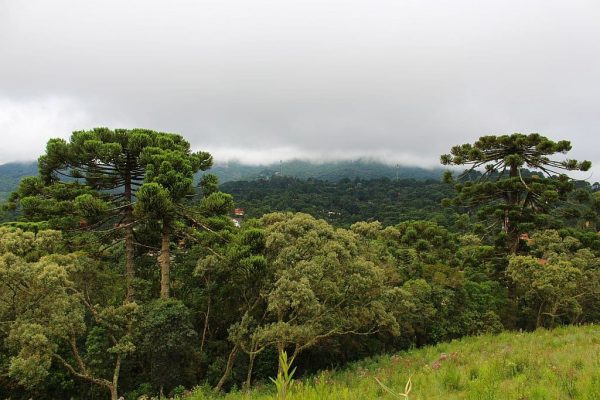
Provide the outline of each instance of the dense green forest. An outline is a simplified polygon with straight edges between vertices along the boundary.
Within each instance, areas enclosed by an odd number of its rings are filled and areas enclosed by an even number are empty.
[[[463,231],[472,219],[471,229],[481,228],[475,214],[476,208],[462,207],[448,207],[442,204],[454,196],[454,186],[441,180],[390,179],[384,178],[367,180],[361,179],[344,179],[335,182],[312,179],[305,180],[275,175],[267,179],[227,182],[221,186],[222,190],[234,196],[236,206],[243,209],[245,218],[257,218],[269,212],[302,212],[324,220],[337,227],[350,227],[353,223],[361,221],[377,221],[387,226],[413,220],[428,220],[455,231]],[[584,181],[572,182],[574,188],[557,207],[547,214],[545,224],[557,228],[562,227],[565,220],[574,226],[585,224],[592,226],[596,220],[595,212],[592,205],[592,194],[599,189],[597,184],[592,185]],[[481,173],[472,175],[473,180],[480,179]],[[531,176],[531,172],[524,169],[523,174]]]
[[[274,176],[269,179],[228,182],[222,185],[222,190],[233,195],[237,206],[244,209],[246,217],[257,218],[269,212],[282,211],[303,212],[325,220],[336,226],[347,227],[358,221],[378,221],[385,225],[391,225],[410,220],[433,220],[444,226],[449,226],[456,222],[458,215],[453,209],[442,207],[442,200],[453,195],[453,185],[441,182],[441,176],[436,180],[394,179],[384,178],[367,180],[346,178],[335,182],[311,179],[305,180],[289,177]]]
[[[533,134],[485,136],[471,144],[456,145],[440,162],[453,169],[438,180],[390,179],[303,179],[268,175],[263,179],[219,185],[219,178],[211,173],[212,155],[193,151],[184,136],[153,131],[98,128],[73,133],[69,140],[51,139],[39,160],[39,173],[23,179],[4,205],[10,220],[0,225],[0,399],[137,399],[141,396],[178,396],[195,387],[195,396],[210,398],[263,385],[260,395],[282,399],[294,388],[292,376],[300,379],[365,358],[443,342],[467,336],[600,322],[600,237],[597,232],[600,198],[596,185],[569,179],[570,171],[588,171],[591,163],[564,158],[572,144]],[[238,227],[232,219],[236,205],[248,211]]]

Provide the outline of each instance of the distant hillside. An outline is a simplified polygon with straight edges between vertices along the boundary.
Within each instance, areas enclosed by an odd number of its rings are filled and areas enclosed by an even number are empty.
[[[37,166],[37,162],[26,162],[22,163],[9,163],[0,165],[0,202],[4,201],[17,186],[20,181],[23,177],[37,175],[38,173]]]
[[[268,178],[281,173],[285,176],[306,179],[311,178],[328,181],[338,181],[346,178],[353,179],[357,178],[362,179],[391,178],[424,180],[431,179],[440,179],[443,170],[439,168],[429,169],[411,166],[394,166],[374,161],[363,160],[317,163],[299,160],[289,160],[281,164],[277,163],[257,166],[247,165],[235,162],[215,165],[209,172],[217,175],[222,183],[231,181],[252,180],[263,178]]]
[[[207,172],[217,175],[222,183],[233,181],[263,179],[278,175],[281,170],[284,176],[306,179],[311,178],[327,181],[339,181],[346,178],[353,179],[357,178],[362,179],[391,178],[423,180],[432,179],[439,179],[442,173],[442,169],[426,169],[417,167],[401,166],[399,168],[378,162],[361,160],[320,163],[313,163],[308,161],[292,160],[281,163],[262,165],[247,165],[236,162],[230,162],[226,164],[217,164]],[[0,165],[0,201],[4,201],[15,188],[23,177],[37,175],[37,161],[19,163],[9,163]]]

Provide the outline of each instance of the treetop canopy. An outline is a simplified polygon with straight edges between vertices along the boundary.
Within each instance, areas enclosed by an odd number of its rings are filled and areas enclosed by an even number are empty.
[[[491,135],[480,137],[475,143],[452,146],[450,153],[442,155],[440,160],[443,165],[471,165],[470,171],[476,168],[483,166],[488,174],[506,168],[520,168],[524,166],[529,168],[542,170],[549,176],[553,174],[560,174],[555,169],[587,171],[591,166],[591,162],[568,159],[561,161],[552,160],[549,156],[559,153],[565,154],[572,149],[570,142],[565,140],[553,141],[537,133],[527,134],[516,133],[509,135],[495,136]]]

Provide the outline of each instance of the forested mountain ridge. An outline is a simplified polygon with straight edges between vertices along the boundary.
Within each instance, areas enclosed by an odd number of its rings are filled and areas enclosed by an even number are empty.
[[[401,165],[396,166],[373,160],[354,160],[323,162],[315,162],[300,160],[292,160],[263,165],[248,165],[237,162],[231,162],[214,165],[210,172],[218,176],[222,183],[241,180],[267,179],[276,175],[307,179],[311,178],[328,181],[338,181],[346,178],[351,179],[363,179],[390,178],[425,180],[430,179],[439,179],[443,172],[442,168],[433,168],[429,169],[416,166]]]
[[[439,168],[428,169],[414,166],[407,166],[403,165],[398,167],[371,160],[361,160],[315,163],[310,161],[296,160],[292,160],[279,163],[260,165],[252,165],[236,162],[218,163],[211,168],[210,173],[216,175],[221,183],[242,180],[268,179],[280,175],[282,171],[284,176],[305,179],[311,178],[328,181],[338,181],[344,179],[363,179],[394,178],[420,180],[437,179],[441,177],[443,170]],[[37,161],[28,162],[13,162],[0,165],[0,202],[6,200],[12,191],[16,189],[21,179],[27,176],[34,176],[38,174]],[[205,174],[201,172],[198,176]]]

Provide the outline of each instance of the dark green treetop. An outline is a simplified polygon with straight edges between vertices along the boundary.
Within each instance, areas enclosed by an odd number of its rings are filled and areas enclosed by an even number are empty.
[[[479,167],[485,167],[484,175],[495,173],[520,173],[519,169],[525,167],[540,170],[549,177],[559,174],[561,170],[574,170],[587,171],[592,166],[590,161],[579,161],[572,159],[567,159],[562,161],[552,160],[550,156],[560,153],[566,154],[572,147],[569,141],[563,140],[555,142],[537,133],[526,135],[519,133],[515,133],[511,135],[487,136],[480,137],[474,144],[463,144],[452,147],[450,154],[441,155],[441,164],[446,165],[467,165],[471,167],[466,172],[470,172]]]
[[[39,158],[40,177],[45,185],[52,185],[65,181],[70,182],[77,180],[96,192],[107,205],[101,208],[96,196],[78,197],[73,209],[90,210],[102,208],[110,214],[102,220],[106,223],[112,223],[115,230],[119,231],[125,243],[125,260],[128,292],[127,299],[133,300],[135,269],[134,262],[135,250],[134,226],[137,222],[134,216],[133,208],[137,198],[136,193],[143,183],[148,169],[154,171],[161,168],[154,165],[152,154],[177,153],[190,153],[190,145],[181,135],[142,129],[111,129],[102,127],[89,130],[74,132],[68,140],[56,138],[48,141],[45,154]],[[178,164],[172,168],[179,174],[178,168],[184,168],[183,174],[188,174],[189,165],[182,166]],[[199,158],[193,163],[200,164]],[[87,226],[89,221],[83,221]]]
[[[566,194],[574,189],[572,183],[564,171],[588,171],[592,162],[570,159],[556,160],[551,157],[558,153],[565,154],[572,149],[569,141],[553,141],[536,133],[527,135],[516,133],[511,135],[491,136],[483,136],[474,143],[453,146],[450,153],[441,156],[441,163],[448,166],[459,165],[469,167],[456,180],[456,188],[458,195],[451,203],[477,209],[479,218],[491,220],[490,229],[501,223],[503,233],[507,239],[509,250],[515,252],[518,246],[519,235],[529,229],[532,223],[547,224],[550,210],[560,201],[566,199]],[[450,182],[455,180],[448,170],[445,175],[445,181]]]

